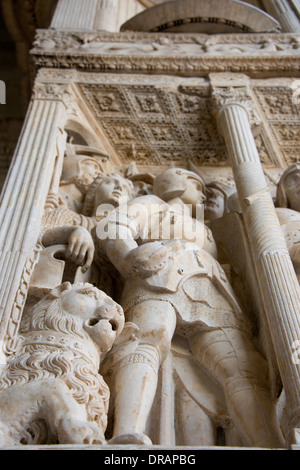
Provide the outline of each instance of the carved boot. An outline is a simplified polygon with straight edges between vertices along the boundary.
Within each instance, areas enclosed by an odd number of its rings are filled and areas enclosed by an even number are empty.
[[[239,378],[237,379],[229,379],[225,385],[225,393],[229,413],[244,440],[246,446],[266,448],[285,448],[285,443],[276,418],[275,409],[271,399],[269,391],[255,380],[247,378]]]
[[[113,437],[108,444],[131,444],[152,445],[151,440],[145,434],[145,430],[148,418],[156,392],[159,364],[157,351],[154,346],[140,345],[133,354],[131,354],[123,360],[115,377],[115,391],[114,430]]]

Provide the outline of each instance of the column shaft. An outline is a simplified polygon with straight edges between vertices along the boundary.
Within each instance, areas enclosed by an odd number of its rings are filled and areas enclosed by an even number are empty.
[[[299,0],[263,0],[263,2],[267,12],[276,19],[280,23],[283,32],[300,32],[300,24],[299,13],[296,9],[297,4]]]
[[[51,25],[53,29],[74,30],[101,31],[118,32],[121,25],[130,18],[143,10],[143,6],[136,0],[59,0]]]
[[[55,29],[72,30],[93,30],[98,4],[98,0],[59,0],[55,13],[52,20],[51,27]]]
[[[265,310],[281,376],[286,394],[291,427],[300,427],[300,367],[292,361],[293,348],[293,342],[300,339],[300,291],[296,275],[290,258],[272,199],[267,186],[246,109],[241,105],[232,103],[226,106],[219,112],[219,127],[225,141],[231,161],[246,228],[257,273],[258,280],[265,306]]]

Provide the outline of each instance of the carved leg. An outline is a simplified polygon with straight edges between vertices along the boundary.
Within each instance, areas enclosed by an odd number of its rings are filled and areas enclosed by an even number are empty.
[[[137,305],[129,312],[128,320],[137,324],[141,332],[139,344],[135,352],[127,356],[121,363],[115,377],[115,391],[114,430],[110,444],[127,444],[131,443],[138,444],[151,444],[150,439],[144,434],[148,418],[156,392],[158,373],[160,365],[168,353],[176,324],[176,315],[173,307],[166,302],[154,301],[146,301]]]
[[[55,436],[61,444],[88,444],[92,443],[101,444],[105,442],[103,432],[98,426],[93,423],[88,422],[85,407],[76,402],[66,384],[57,379],[45,379],[47,380],[38,381],[20,385],[7,390],[0,394],[0,445],[20,445],[25,429],[30,429],[33,422],[40,418],[45,421],[50,431],[50,435]],[[38,437],[36,437],[36,444],[39,444]],[[4,429],[2,423],[6,425]]]
[[[7,447],[5,446],[15,445],[15,443],[13,439],[11,438],[10,434],[9,429],[5,424],[1,422],[0,425],[0,448]]]
[[[56,432],[58,436],[58,440],[60,444],[105,444],[104,432],[94,423],[88,422],[85,405],[80,405],[73,397],[68,387],[63,382],[55,380],[53,383],[46,383],[46,387],[43,405],[43,410],[46,415],[52,431]]]
[[[215,424],[213,423],[211,419],[201,408],[188,394],[182,386],[177,389],[177,412],[179,436],[179,445],[188,446],[215,446],[217,443],[217,432]]]
[[[275,408],[272,402],[268,384],[268,376],[267,365],[263,358],[255,349],[249,336],[241,331],[234,329],[226,328],[226,329],[196,333],[190,340],[191,349],[198,363],[205,367],[208,371],[224,388],[229,413],[247,445],[257,447],[284,448],[284,441],[276,419]]]

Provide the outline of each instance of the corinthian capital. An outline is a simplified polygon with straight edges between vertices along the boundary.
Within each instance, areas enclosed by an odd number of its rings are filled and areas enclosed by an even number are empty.
[[[61,84],[62,83],[45,83],[37,81],[34,86],[32,95],[33,99],[45,100],[54,101],[62,101],[68,108],[73,101],[73,95],[71,90],[69,84],[65,83]]]
[[[248,115],[251,126],[255,128],[260,126],[262,122],[261,117],[253,99],[249,79],[246,75],[240,74],[222,73],[220,74],[210,74],[211,94],[211,100],[213,112],[217,120],[218,120],[224,110],[230,106],[239,106],[244,108]]]

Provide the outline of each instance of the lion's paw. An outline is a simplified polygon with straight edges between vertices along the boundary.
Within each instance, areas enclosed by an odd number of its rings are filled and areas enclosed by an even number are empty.
[[[90,423],[86,421],[75,418],[73,417],[67,416],[62,419],[60,423],[58,431],[58,439],[61,444],[91,444],[104,445],[106,442],[103,432],[95,423]]]

